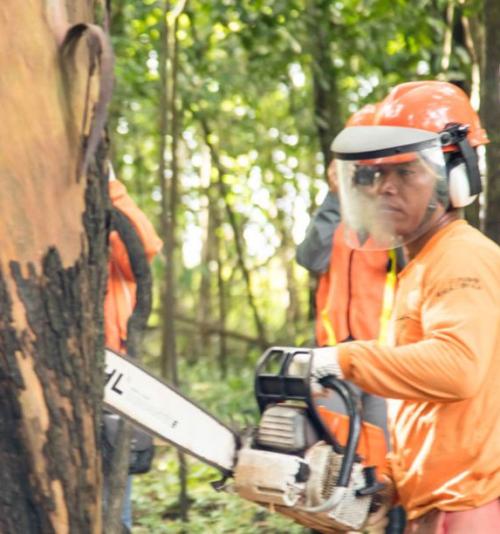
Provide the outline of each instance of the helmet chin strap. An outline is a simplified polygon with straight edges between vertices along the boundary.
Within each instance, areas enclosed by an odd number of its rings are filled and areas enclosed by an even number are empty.
[[[425,212],[420,223],[417,228],[412,234],[415,237],[411,237],[404,239],[403,237],[403,242],[410,243],[425,234],[429,230],[434,226],[431,224],[431,220],[436,211],[441,203],[438,199],[432,198],[428,204]],[[440,219],[436,219],[436,222]]]
[[[434,214],[440,205],[444,205],[438,198],[434,197],[429,200],[429,201],[425,212],[421,222],[418,228],[421,228],[429,223]]]

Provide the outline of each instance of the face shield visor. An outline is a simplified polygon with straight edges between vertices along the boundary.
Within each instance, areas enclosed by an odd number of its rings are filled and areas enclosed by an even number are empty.
[[[439,205],[448,206],[448,195],[445,160],[438,134],[418,129],[387,126],[347,127],[336,137],[332,145],[335,161],[346,241],[352,248],[370,250],[385,250],[401,246],[416,239],[433,227],[438,217],[436,211]]]

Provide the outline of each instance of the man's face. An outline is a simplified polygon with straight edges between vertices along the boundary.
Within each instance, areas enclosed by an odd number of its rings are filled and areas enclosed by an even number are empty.
[[[370,195],[377,196],[377,211],[389,224],[393,228],[393,232],[403,238],[411,236],[429,217],[436,218],[436,212],[445,209],[435,200],[436,175],[429,166],[417,159],[406,163],[386,164],[373,166],[374,176],[373,184],[370,188]]]

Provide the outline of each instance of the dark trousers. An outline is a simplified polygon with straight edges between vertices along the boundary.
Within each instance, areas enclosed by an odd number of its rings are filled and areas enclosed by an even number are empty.
[[[385,533],[388,534],[403,534],[406,524],[406,516],[405,512],[403,508],[399,506],[391,509],[388,514],[389,520]]]

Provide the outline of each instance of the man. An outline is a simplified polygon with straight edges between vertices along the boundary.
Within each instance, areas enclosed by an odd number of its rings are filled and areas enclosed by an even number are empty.
[[[344,226],[340,219],[340,208],[338,194],[338,183],[335,170],[335,160],[328,167],[329,190],[322,204],[314,215],[303,241],[297,247],[296,261],[319,278],[315,295],[316,305],[316,342],[318,346],[334,346],[338,343],[355,339],[362,340],[377,339],[382,344],[386,344],[389,319],[393,304],[396,274],[404,266],[404,258],[401,249],[393,250],[358,251],[348,245],[344,238]],[[388,439],[386,399],[356,389],[361,396],[363,420],[373,424],[382,429],[387,443]],[[368,104],[352,115],[346,123],[346,127],[364,126],[372,124],[379,105]],[[401,533],[404,523],[404,517],[400,509],[390,512],[390,522],[386,530],[392,534]],[[344,404],[333,397],[326,404],[337,413],[345,413]],[[322,398],[320,404],[326,403]]]
[[[105,337],[106,346],[120,353],[132,353],[131,347],[127,346],[129,331],[129,322],[137,302],[137,281],[134,276],[128,249],[117,231],[112,230],[109,237],[108,282],[104,305]],[[153,226],[146,216],[129,196],[125,187],[116,177],[110,164],[108,187],[111,202],[114,210],[124,217],[135,233],[143,248],[141,252],[149,262],[161,250],[162,242],[156,233]],[[132,527],[132,509],[131,504],[132,476],[129,475],[123,502],[122,522],[129,531]]]
[[[408,533],[430,534],[497,533],[500,525],[500,398],[497,393],[500,368],[500,248],[460,218],[460,208],[472,202],[480,191],[480,179],[475,148],[489,141],[465,94],[457,87],[445,82],[428,81],[403,84],[395,88],[382,103],[372,126],[344,129],[333,142],[347,241],[360,250],[387,249],[404,246],[410,263],[399,275],[395,307],[390,330],[390,347],[372,341],[347,342],[333,348],[315,349],[328,359],[330,371],[371,393],[399,400],[393,423],[392,473],[399,497],[409,517]]]
[[[316,304],[316,342],[318,346],[335,345],[339,342],[355,339],[379,339],[381,343],[385,343],[388,319],[392,305],[396,275],[396,271],[404,265],[404,259],[399,251],[377,251],[367,254],[357,251],[348,245],[343,237],[344,227],[340,220],[340,208],[338,196],[338,184],[335,172],[335,163],[333,160],[328,168],[329,191],[322,204],[314,215],[303,241],[298,245],[296,256],[297,262],[319,278],[315,296]],[[370,125],[379,105],[368,104],[350,117],[346,124],[347,127]]]

